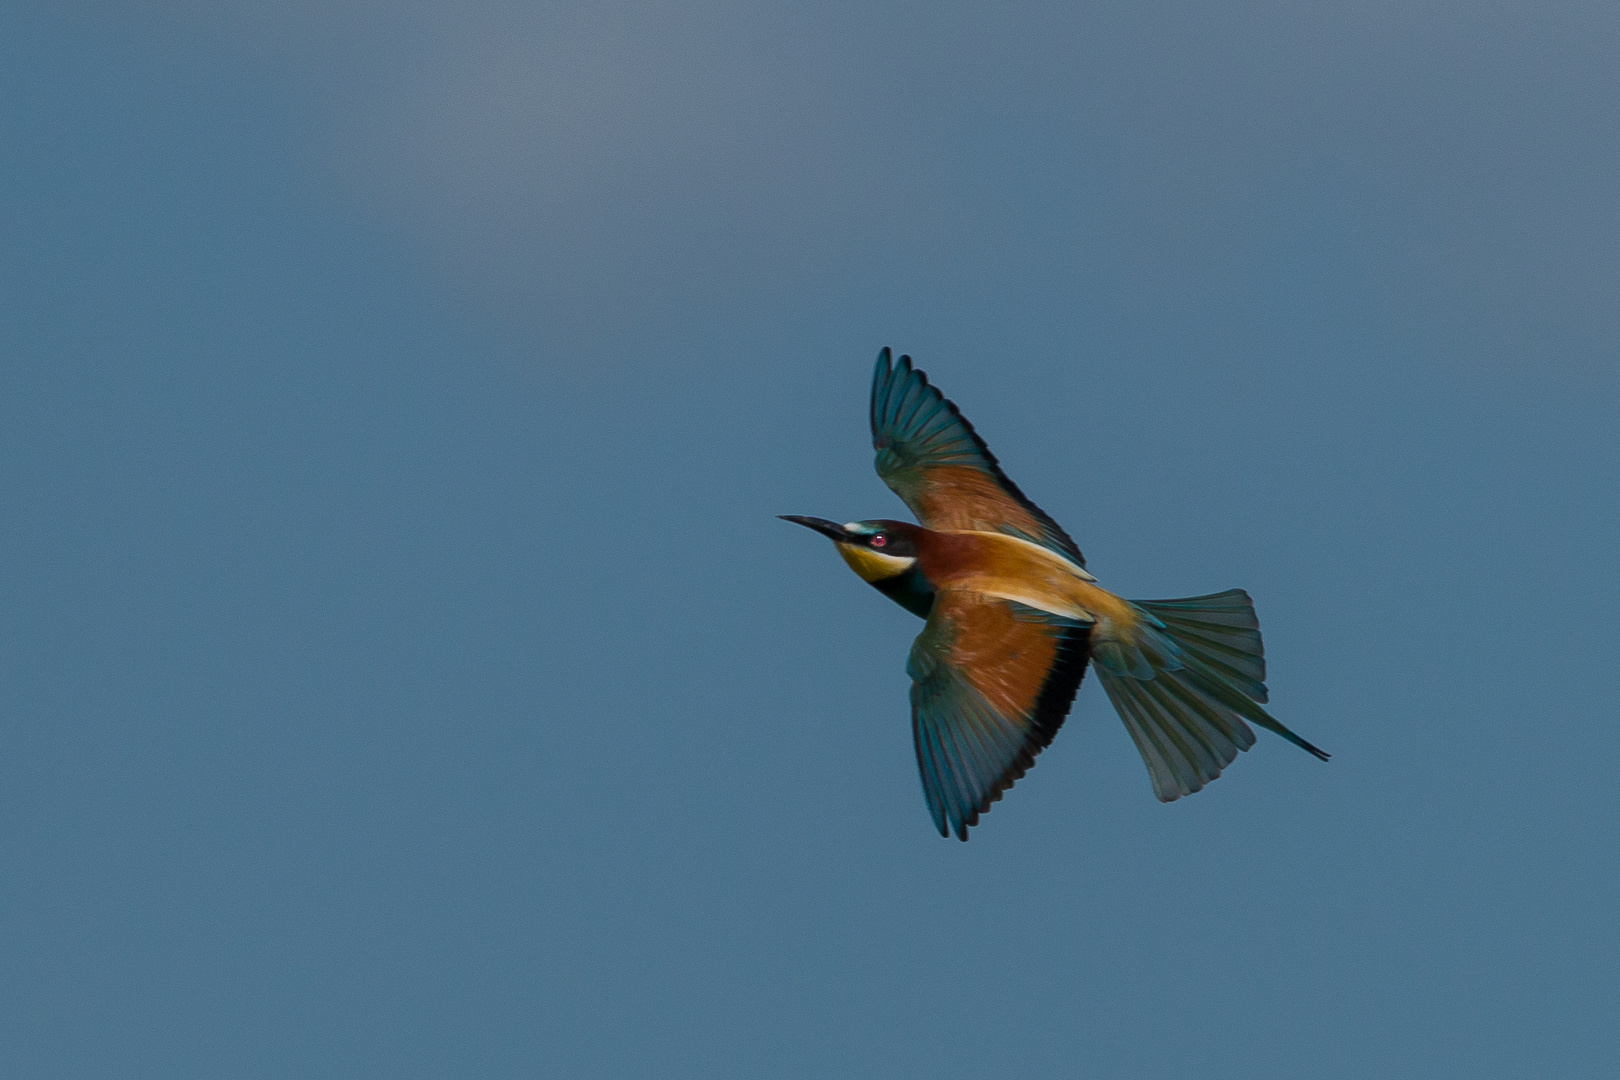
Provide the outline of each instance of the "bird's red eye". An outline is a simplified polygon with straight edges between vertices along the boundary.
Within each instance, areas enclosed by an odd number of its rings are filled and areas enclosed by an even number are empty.
[[[880,533],[873,536],[870,542],[871,546],[876,547],[882,547],[886,545],[888,539],[885,535]]]

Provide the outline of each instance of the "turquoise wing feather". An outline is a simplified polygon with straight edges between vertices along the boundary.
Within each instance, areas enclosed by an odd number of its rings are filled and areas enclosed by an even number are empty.
[[[928,809],[941,835],[967,840],[967,831],[1030,767],[1064,722],[1086,667],[1088,625],[1003,600],[948,590],[937,595],[929,621],[913,645],[906,668],[913,681],[911,696],[915,750]]]
[[[944,530],[977,529],[1010,533],[1045,546],[1084,567],[1084,559],[1075,542],[1004,474],[997,460],[960,411],[904,355],[896,365],[888,348],[882,349],[875,366],[871,393],[870,416],[878,475],[904,500],[925,527]]]

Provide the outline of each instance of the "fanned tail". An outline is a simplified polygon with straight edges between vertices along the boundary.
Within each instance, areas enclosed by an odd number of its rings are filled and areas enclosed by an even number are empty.
[[[1157,798],[1167,802],[1199,790],[1256,741],[1245,720],[1272,731],[1325,761],[1330,756],[1288,729],[1261,707],[1268,699],[1263,645],[1252,603],[1246,591],[1238,589],[1185,599],[1132,602],[1144,616],[1129,640],[1099,643],[1093,648],[1099,679],[1146,763]]]

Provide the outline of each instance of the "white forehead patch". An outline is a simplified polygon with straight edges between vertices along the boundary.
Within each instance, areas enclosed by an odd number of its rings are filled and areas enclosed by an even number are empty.
[[[848,522],[843,526],[846,531],[854,531],[861,524],[858,522]]]

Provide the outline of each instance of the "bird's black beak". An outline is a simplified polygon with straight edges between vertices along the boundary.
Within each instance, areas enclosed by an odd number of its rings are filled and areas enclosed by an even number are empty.
[[[829,537],[836,541],[845,541],[849,539],[847,532],[843,525],[828,520],[815,517],[792,515],[779,515],[780,519],[800,524]]]

